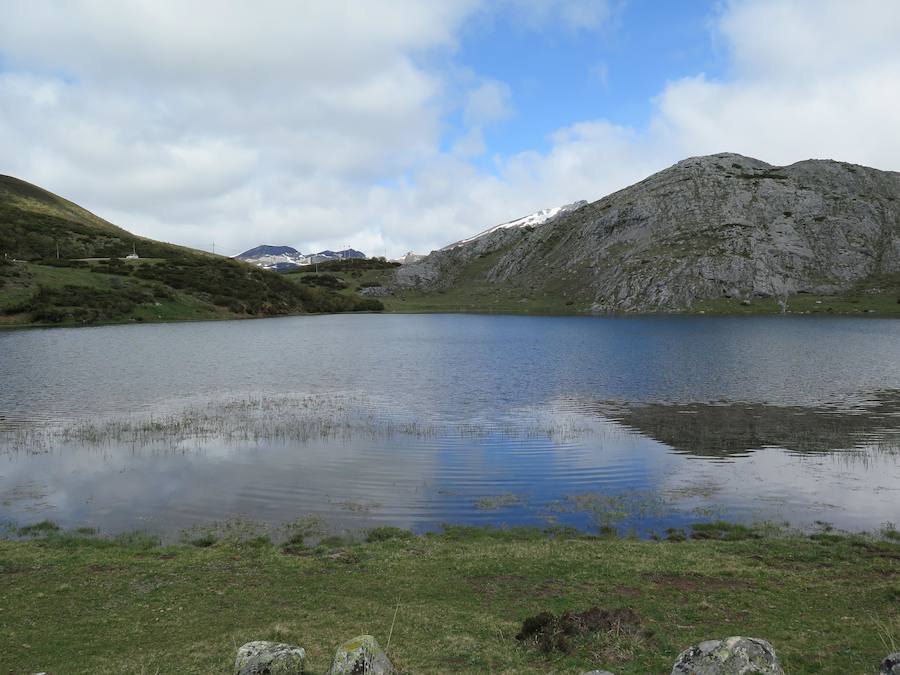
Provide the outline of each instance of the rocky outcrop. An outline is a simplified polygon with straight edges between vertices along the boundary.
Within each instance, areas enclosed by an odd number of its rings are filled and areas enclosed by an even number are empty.
[[[771,644],[764,640],[737,636],[719,640],[710,640],[689,648],[679,655],[672,670],[672,675],[746,675],[750,674],[785,675]]]
[[[305,651],[303,648],[291,645],[265,641],[253,641],[245,644],[239,648],[235,663],[235,675],[299,675],[304,672]]]
[[[373,636],[369,635],[361,635],[342,644],[337,650],[330,670],[328,675],[355,675],[362,673],[369,675],[395,675],[396,671],[390,661]]]
[[[882,662],[879,671],[879,675],[900,675],[900,652],[895,652],[886,657]]]
[[[419,261],[398,269],[393,283],[396,290],[412,288],[427,292],[444,290],[477,277],[478,281],[523,297],[553,295],[579,309],[600,312],[687,309],[700,300],[722,298],[786,297],[798,293],[829,295],[845,292],[861,281],[900,274],[900,174],[829,160],[810,160],[779,168],[735,153],[689,158],[632,186],[587,205],[564,212],[535,227],[498,228],[469,242],[437,251]]]
[[[391,295],[391,292],[389,288],[382,286],[370,286],[366,287],[362,287],[357,291],[360,296],[367,297],[385,297]]]

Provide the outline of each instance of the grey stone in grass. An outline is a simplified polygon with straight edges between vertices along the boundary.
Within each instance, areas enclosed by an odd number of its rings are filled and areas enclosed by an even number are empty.
[[[266,641],[253,641],[245,644],[238,649],[235,665],[235,675],[299,675],[303,673],[305,657],[305,652],[303,648],[291,645]]]
[[[770,675],[785,675],[771,644],[761,639],[736,636],[720,640],[710,640],[691,647],[680,654],[672,670],[672,675],[747,675],[751,674]]]
[[[396,671],[392,664],[373,636],[369,635],[361,635],[345,642],[337,649],[329,675],[355,675],[361,673],[368,675],[395,675]]]
[[[609,671],[603,670],[593,670],[580,674],[583,675],[615,675]]]
[[[895,652],[886,657],[882,662],[879,672],[879,675],[900,675],[900,652]]]

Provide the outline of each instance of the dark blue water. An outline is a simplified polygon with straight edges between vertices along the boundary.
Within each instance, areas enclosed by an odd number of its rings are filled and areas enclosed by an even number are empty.
[[[821,519],[852,529],[871,529],[900,518],[900,457],[896,393],[900,388],[900,322],[870,319],[661,317],[599,318],[450,315],[367,315],[306,317],[254,321],[9,331],[0,333],[0,498],[0,519],[19,524],[49,518],[65,526],[93,526],[109,532],[142,528],[172,533],[191,526],[240,517],[275,525],[314,513],[343,528],[390,523],[422,530],[450,523],[606,526],[647,532],[712,518],[786,520],[799,526]],[[177,434],[134,432],[150,418],[182,421]],[[93,421],[102,432],[84,434],[84,423]],[[309,433],[320,417],[328,422]]]

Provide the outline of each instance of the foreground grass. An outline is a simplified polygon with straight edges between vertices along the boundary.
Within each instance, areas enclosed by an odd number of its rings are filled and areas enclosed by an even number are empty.
[[[578,672],[603,665],[618,673],[668,673],[678,652],[699,640],[739,634],[763,637],[774,643],[788,673],[870,673],[900,639],[900,543],[844,536],[761,536],[758,532],[726,527],[701,533],[704,539],[658,542],[548,535],[531,531],[450,530],[443,534],[417,538],[395,530],[378,531],[370,543],[352,544],[332,539],[313,549],[296,540],[281,549],[264,540],[219,543],[211,536],[196,538],[193,545],[159,548],[139,536],[112,542],[45,529],[37,540],[0,542],[0,658],[5,673],[229,673],[237,646],[252,639],[277,639],[306,647],[310,672],[325,672],[337,643],[367,631],[386,644],[397,611],[388,653],[402,672]],[[514,639],[524,619],[544,611],[585,610],[592,606],[613,610],[631,608],[641,620],[638,626],[574,639],[571,653],[545,652]]]

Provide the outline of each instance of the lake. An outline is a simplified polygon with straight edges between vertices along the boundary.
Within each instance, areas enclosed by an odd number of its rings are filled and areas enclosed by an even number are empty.
[[[333,315],[242,321],[0,331],[0,521],[9,528],[48,519],[66,528],[92,527],[109,534],[141,528],[172,538],[187,530],[245,522],[274,528],[314,516],[333,529],[361,529],[388,524],[424,531],[450,524],[563,526],[649,535],[710,520],[768,521],[806,528],[828,523],[847,530],[872,530],[900,520],[900,324],[894,320],[796,317],[543,317],[464,315]]]

